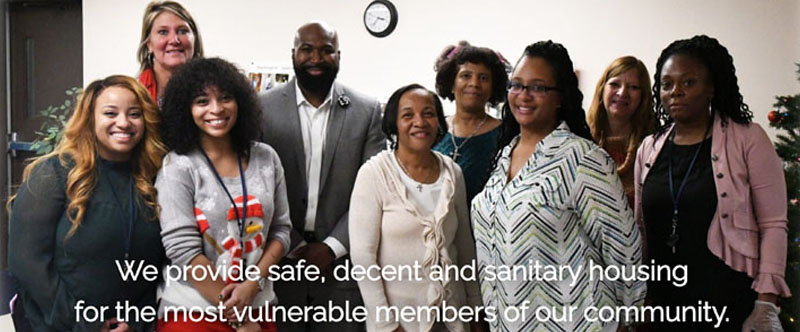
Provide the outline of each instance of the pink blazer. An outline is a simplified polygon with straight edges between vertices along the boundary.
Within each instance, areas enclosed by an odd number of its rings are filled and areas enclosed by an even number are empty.
[[[729,120],[724,125],[718,115],[714,118],[711,157],[718,202],[707,236],[707,243],[709,250],[736,271],[744,272],[754,279],[752,287],[757,293],[772,293],[787,297],[791,295],[789,288],[784,279],[787,250],[787,203],[786,188],[781,161],[765,131],[757,124],[742,125]],[[669,135],[664,134],[657,139],[652,135],[645,138],[639,147],[634,168],[634,189],[635,193],[634,216],[644,235],[644,221],[642,215],[641,189],[650,169]]]

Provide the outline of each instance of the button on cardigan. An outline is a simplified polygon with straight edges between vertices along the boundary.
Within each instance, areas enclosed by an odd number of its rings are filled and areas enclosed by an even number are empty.
[[[719,196],[717,209],[708,231],[707,242],[709,250],[736,271],[744,272],[754,279],[752,288],[759,293],[770,293],[788,297],[790,290],[784,279],[787,250],[787,204],[786,187],[781,163],[768,136],[758,124],[738,124],[729,119],[724,123],[717,114],[714,119],[712,133],[712,164],[716,189]],[[647,165],[653,164],[669,135],[665,134],[657,138],[653,135],[646,137],[638,150],[635,168],[635,217],[640,227],[647,220],[642,220],[641,189],[650,169]]]

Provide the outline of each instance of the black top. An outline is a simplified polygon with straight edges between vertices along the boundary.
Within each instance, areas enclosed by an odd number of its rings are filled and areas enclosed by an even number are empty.
[[[67,218],[66,180],[70,168],[62,166],[57,157],[45,161],[34,169],[27,181],[21,186],[11,211],[9,245],[9,269],[17,283],[19,296],[28,319],[35,331],[96,331],[103,322],[90,323],[83,321],[76,323],[75,303],[84,299],[84,306],[110,306],[105,320],[115,317],[114,305],[118,302],[130,301],[131,306],[154,306],[157,281],[148,282],[140,274],[137,281],[123,281],[114,260],[123,262],[125,251],[125,235],[122,228],[128,223],[131,167],[129,163],[115,163],[97,159],[96,183],[87,205],[87,211],[79,227],[70,238],[65,238],[72,224]],[[136,196],[137,211],[131,241],[130,260],[144,261],[145,265],[154,265],[160,271],[165,259],[158,220],[148,220],[154,213]],[[137,331],[144,330],[144,325],[131,320],[127,322]],[[111,191],[112,186],[121,202],[117,203]]]
[[[648,281],[648,298],[653,301],[652,305],[698,307],[698,301],[705,301],[721,310],[722,306],[728,306],[725,316],[731,319],[721,330],[739,331],[743,321],[751,311],[756,293],[749,289],[752,281],[746,274],[734,271],[708,250],[707,235],[712,219],[717,209],[717,194],[713,176],[711,156],[711,138],[693,145],[675,145],[668,139],[643,184],[642,195],[643,219],[646,227],[648,256],[658,264],[665,264],[670,266],[687,265],[686,286],[676,287],[672,281]],[[673,190],[675,194],[700,143],[702,147],[679,200],[677,233],[679,237],[674,255],[667,241],[672,229],[672,200],[669,189],[668,166],[670,149],[672,149],[673,177]],[[713,329],[713,323],[709,325],[687,323],[680,325],[682,331],[705,331]],[[662,326],[656,325],[653,330],[675,331],[676,325]]]

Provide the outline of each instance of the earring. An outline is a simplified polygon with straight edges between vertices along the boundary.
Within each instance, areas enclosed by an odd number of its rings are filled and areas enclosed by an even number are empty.
[[[147,59],[148,63],[152,65],[154,60],[154,53],[152,52],[148,52]]]

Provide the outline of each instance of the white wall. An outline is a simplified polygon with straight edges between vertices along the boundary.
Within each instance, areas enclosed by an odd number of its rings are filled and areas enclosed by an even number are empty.
[[[434,81],[433,61],[444,46],[463,39],[480,46],[488,46],[500,51],[512,62],[517,59],[526,45],[539,40],[552,39],[567,47],[580,74],[585,108],[589,105],[597,79],[607,64],[618,56],[633,55],[641,58],[652,72],[661,50],[674,40],[704,34],[716,37],[733,55],[742,92],[755,115],[755,121],[767,127],[766,115],[771,109],[775,96],[800,92],[794,62],[800,62],[800,2],[793,0],[750,1],[746,0],[682,0],[660,1],[629,0],[581,1],[524,0],[510,1],[461,0],[457,1],[394,0],[399,12],[399,23],[394,33],[385,39],[374,38],[366,32],[362,22],[363,10],[371,0],[309,0],[285,1],[263,0],[182,0],[199,25],[205,46],[206,56],[221,56],[247,69],[250,63],[290,65],[290,52],[294,32],[298,26],[310,20],[321,19],[336,27],[340,34],[341,62],[340,81],[385,101],[396,88],[407,83],[418,82],[432,89]],[[135,57],[146,0],[84,0],[84,83],[115,73],[134,75],[139,67]]]

